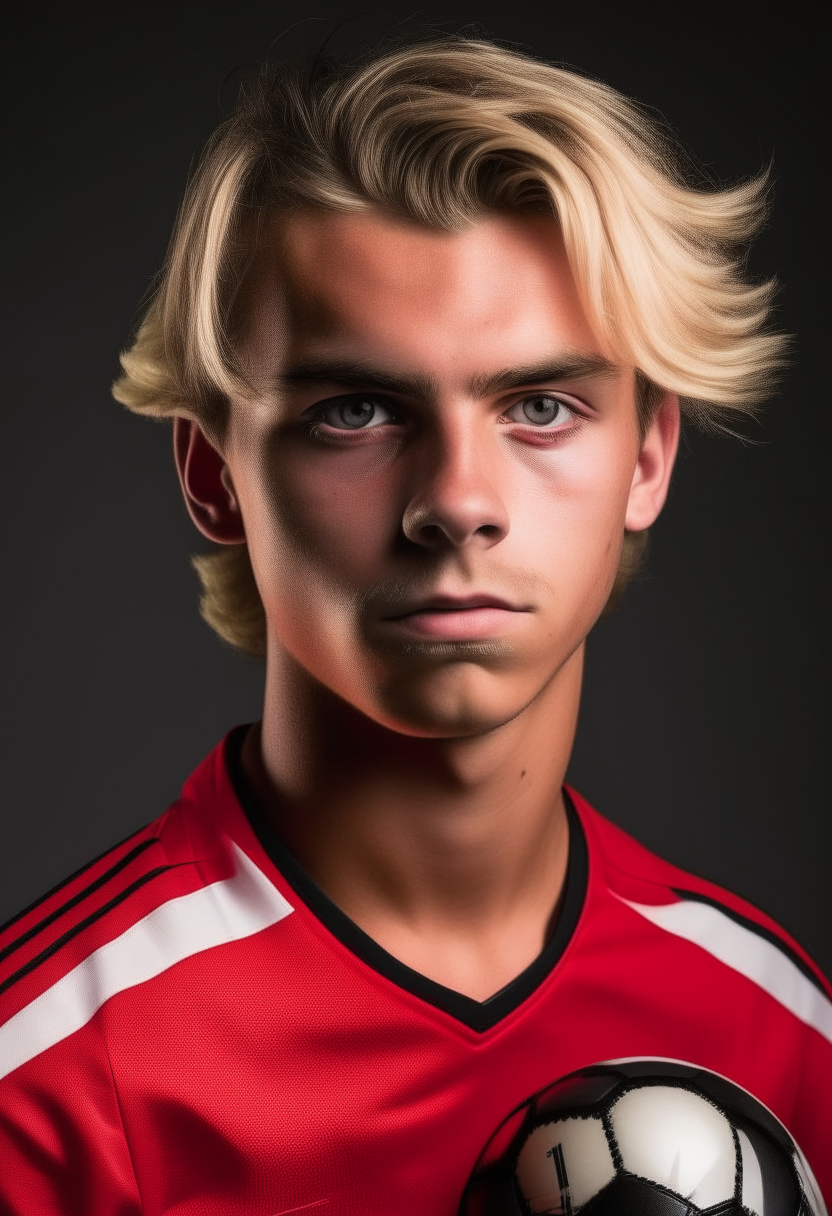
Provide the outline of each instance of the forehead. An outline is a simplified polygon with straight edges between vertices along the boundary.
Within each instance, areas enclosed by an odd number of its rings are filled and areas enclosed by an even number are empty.
[[[431,370],[432,374],[478,374],[492,366],[526,363],[566,350],[611,358],[591,330],[583,310],[557,223],[549,217],[522,215],[488,216],[461,232],[441,232],[374,213],[308,212],[270,221],[263,234],[250,276],[247,294],[247,343],[253,354],[272,359],[331,354],[355,354]]]

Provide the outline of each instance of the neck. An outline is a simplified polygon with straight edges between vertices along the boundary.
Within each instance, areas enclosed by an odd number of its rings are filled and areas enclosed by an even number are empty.
[[[535,700],[514,719],[485,734],[467,738],[433,739],[398,734],[373,722],[318,685],[292,662],[270,663],[263,726],[250,732],[242,757],[247,776],[271,826],[328,896],[369,935],[402,961],[447,986],[482,1001],[509,982],[538,955],[553,927],[566,873],[568,832],[561,790],[576,725],[584,652],[580,647]]]

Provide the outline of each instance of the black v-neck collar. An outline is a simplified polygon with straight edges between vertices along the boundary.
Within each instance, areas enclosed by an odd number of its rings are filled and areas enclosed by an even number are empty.
[[[398,960],[367,934],[340,909],[307,873],[267,823],[245,777],[241,761],[242,746],[249,727],[243,725],[228,736],[225,755],[230,780],[242,808],[265,851],[289,884],[307,906],[339,941],[369,966],[401,988],[441,1010],[478,1033],[489,1030],[511,1013],[541,985],[562,956],[575,930],[583,907],[588,879],[588,861],[586,839],[578,816],[565,790],[564,794],[569,830],[569,846],[567,870],[560,913],[554,932],[539,956],[506,986],[485,1001],[480,1002],[432,980]]]

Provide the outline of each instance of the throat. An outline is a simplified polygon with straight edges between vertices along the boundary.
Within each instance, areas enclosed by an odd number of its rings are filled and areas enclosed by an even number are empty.
[[[512,915],[494,918],[490,923],[450,923],[446,918],[434,924],[418,925],[405,920],[365,919],[361,929],[386,952],[412,971],[445,988],[480,1003],[488,1001],[508,988],[541,959],[554,936],[564,901],[567,865],[564,857],[562,872],[553,873],[547,899],[544,894],[537,906],[517,907]]]
[[[248,783],[238,758],[243,735],[231,738],[227,755],[230,775],[242,807],[265,850],[306,909],[327,929],[334,949],[347,949],[378,976],[479,1033],[491,1029],[512,1013],[544,983],[571,940],[583,906],[588,876],[586,843],[581,822],[568,796],[564,794],[564,851],[559,869],[550,872],[548,890],[542,893],[537,908],[515,917],[505,912],[480,919],[480,928],[473,928],[470,919],[379,914],[378,907],[365,909],[365,914],[339,904],[304,867],[275,831]]]
[[[279,866],[291,883],[306,883],[317,891],[316,905],[330,920],[333,908],[381,951],[411,972],[475,1002],[485,1002],[510,985],[536,962],[552,939],[562,907],[570,848],[570,830],[562,790],[546,791],[545,802],[520,769],[513,789],[437,789],[407,805],[377,788],[384,774],[376,773],[376,787],[364,801],[344,796],[313,801],[282,796],[263,766],[256,729],[247,737],[238,765],[238,780],[254,827],[267,830]]]

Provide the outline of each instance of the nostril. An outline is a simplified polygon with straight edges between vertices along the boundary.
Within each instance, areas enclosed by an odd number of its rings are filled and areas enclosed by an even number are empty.
[[[445,539],[446,535],[445,530],[437,524],[430,523],[422,524],[419,530],[425,539],[432,540],[440,540]]]

